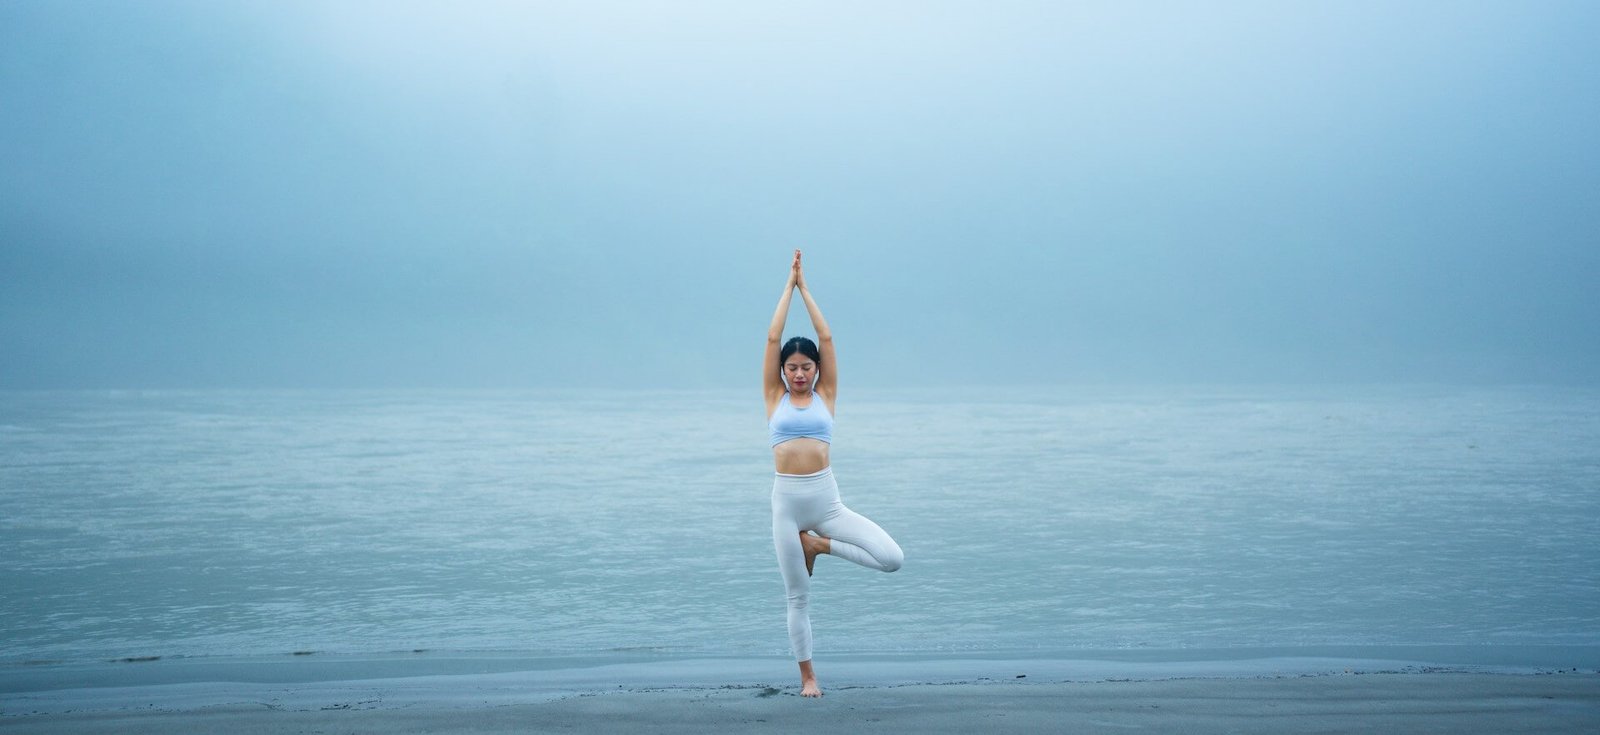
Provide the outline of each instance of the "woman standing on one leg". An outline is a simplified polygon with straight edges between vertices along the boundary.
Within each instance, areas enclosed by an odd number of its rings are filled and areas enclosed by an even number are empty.
[[[811,632],[808,611],[809,580],[817,554],[830,554],[879,571],[892,572],[900,568],[904,554],[892,538],[873,522],[843,506],[828,458],[837,399],[838,372],[832,335],[806,285],[801,268],[801,253],[796,249],[790,273],[768,333],[763,365],[764,393],[777,475],[771,499],[774,546],[786,589],[789,634],[802,679],[802,697],[821,697],[812,665]],[[817,343],[800,336],[781,343],[792,295],[798,288],[817,336]]]

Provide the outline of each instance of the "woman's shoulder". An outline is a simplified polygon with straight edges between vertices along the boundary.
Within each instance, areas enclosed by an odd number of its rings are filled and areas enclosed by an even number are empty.
[[[769,392],[764,396],[765,400],[766,412],[769,420],[779,407],[787,400],[788,396],[787,391],[781,390]]]

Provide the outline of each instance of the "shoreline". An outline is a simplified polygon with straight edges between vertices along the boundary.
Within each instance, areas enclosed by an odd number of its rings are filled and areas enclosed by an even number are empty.
[[[552,681],[590,682],[593,671],[606,671],[624,685],[683,676],[708,664],[759,678],[761,672],[793,673],[793,663],[786,657],[623,651],[553,654],[513,651],[440,649],[367,653],[302,652],[235,656],[150,656],[78,661],[29,660],[0,663],[0,695],[40,691],[215,682],[302,684],[379,679],[522,673],[540,674]],[[905,671],[936,672],[946,680],[959,680],[996,663],[1075,680],[1097,675],[1160,680],[1204,672],[1219,676],[1248,676],[1272,673],[1272,662],[1320,662],[1330,669],[1399,667],[1497,674],[1530,674],[1572,670],[1600,672],[1600,645],[1327,645],[1180,649],[1127,649],[1005,650],[963,653],[937,652],[860,652],[823,655],[818,662],[819,670],[839,670],[861,678],[863,684],[918,683],[904,681]]]
[[[203,658],[51,665],[9,665],[0,670],[0,727],[99,717],[178,715],[217,711],[312,712],[339,710],[444,711],[543,706],[596,696],[649,695],[646,699],[797,697],[797,676],[788,658],[677,657],[636,655],[535,657],[510,653],[473,655],[421,652],[378,656],[287,655],[275,657]],[[1587,692],[1600,716],[1600,647],[1400,647],[1076,651],[1034,656],[838,655],[817,663],[825,693],[881,696],[904,690],[960,691],[975,697],[1047,686],[1067,691],[1091,685],[1136,684],[1167,688],[1183,683],[1214,690],[1253,689],[1251,682],[1395,679],[1408,687],[1429,681],[1568,682],[1573,693]]]
[[[1297,733],[1340,732],[1592,732],[1600,730],[1600,672],[1526,674],[1481,672],[1378,661],[1371,670],[1335,659],[1264,659],[1160,669],[1123,662],[974,661],[949,662],[903,683],[885,682],[885,670],[845,663],[824,674],[824,699],[802,700],[794,682],[778,681],[783,662],[707,659],[693,665],[613,664],[593,668],[275,684],[222,682],[78,688],[5,695],[0,701],[0,731],[46,735],[62,733],[273,732],[490,733],[577,731],[718,732],[788,732],[799,726],[894,732],[938,733],[1071,731],[1096,732],[1151,731]],[[671,683],[671,676],[688,674],[693,683]],[[953,672],[973,677],[965,680],[940,680]],[[631,684],[614,683],[620,675],[631,676]]]

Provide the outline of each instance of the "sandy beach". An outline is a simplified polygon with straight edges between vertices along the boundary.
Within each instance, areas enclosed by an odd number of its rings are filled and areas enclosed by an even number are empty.
[[[929,732],[1271,732],[1275,733],[1372,732],[1592,732],[1600,730],[1600,673],[1592,669],[1522,670],[1432,666],[1399,661],[1275,658],[1226,661],[1154,662],[1033,660],[991,661],[843,662],[830,668],[833,682],[822,701],[803,700],[775,662],[715,659],[338,680],[276,682],[284,674],[255,662],[210,671],[137,672],[146,682],[214,677],[268,681],[181,681],[31,690],[4,695],[0,729],[17,733],[168,733],[172,732],[285,733],[465,733],[607,731],[686,732],[779,732],[804,724],[840,731]]]

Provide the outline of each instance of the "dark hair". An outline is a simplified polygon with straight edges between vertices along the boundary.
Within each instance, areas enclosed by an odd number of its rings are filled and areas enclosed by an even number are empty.
[[[782,347],[779,358],[779,365],[780,369],[790,356],[798,352],[811,359],[820,366],[821,362],[819,350],[814,342],[806,337],[797,336],[792,338]]]

